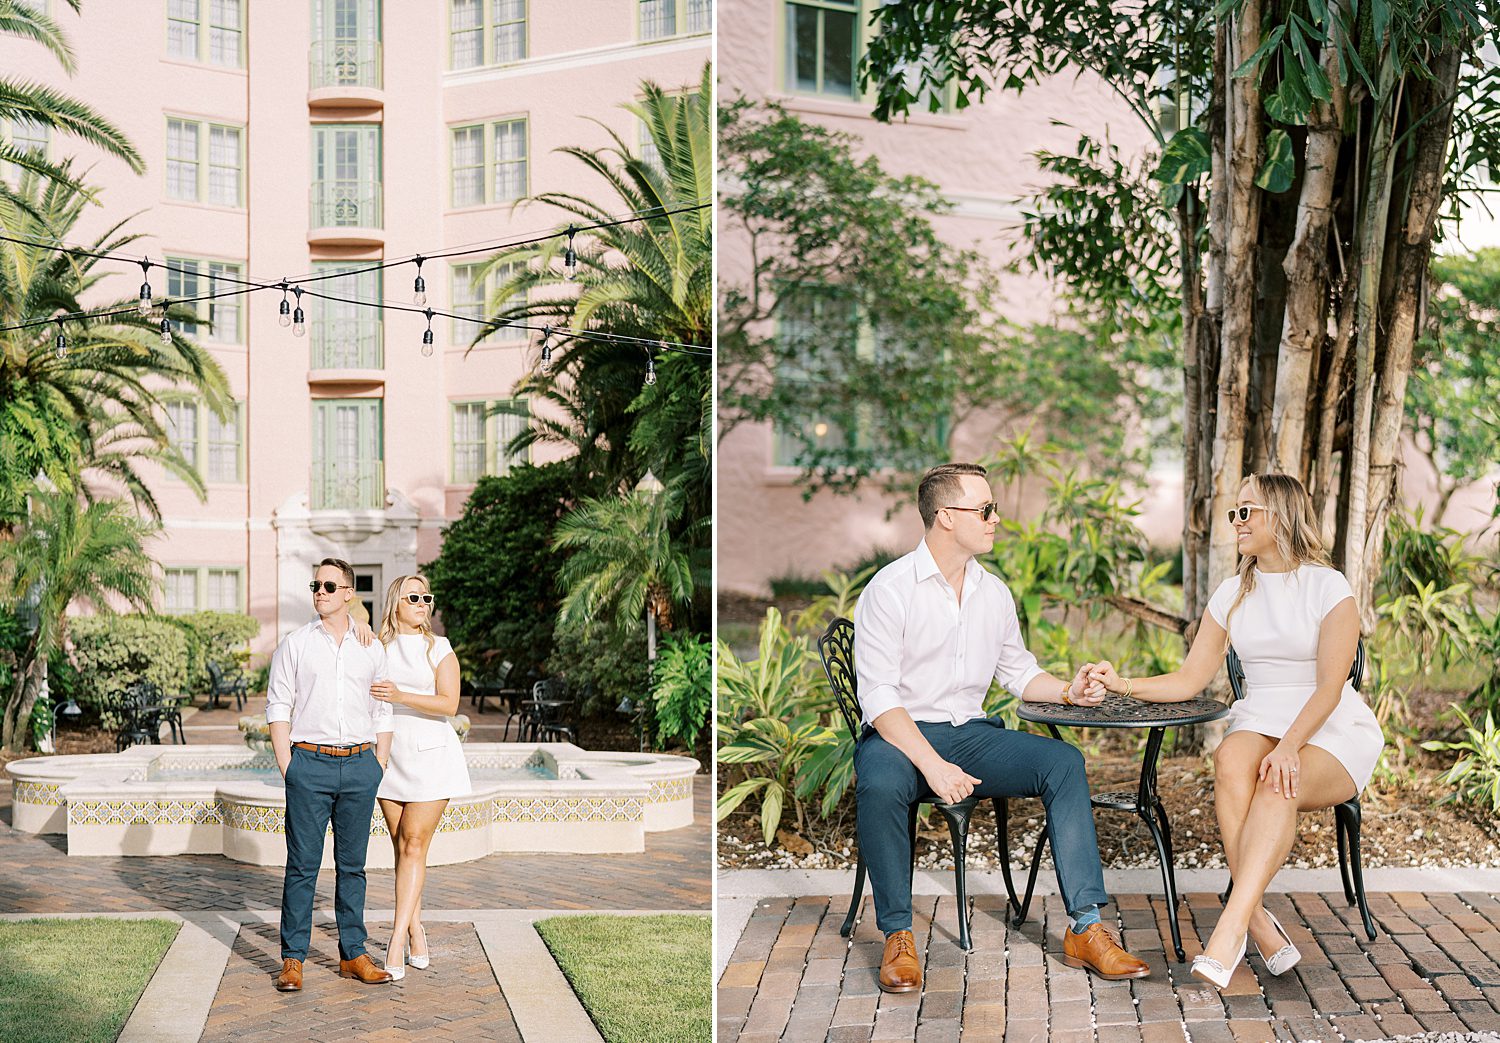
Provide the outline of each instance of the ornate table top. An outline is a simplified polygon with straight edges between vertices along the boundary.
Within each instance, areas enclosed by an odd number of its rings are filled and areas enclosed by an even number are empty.
[[[1212,699],[1193,699],[1179,702],[1163,703],[1148,702],[1111,694],[1098,706],[1071,706],[1063,704],[1022,702],[1017,709],[1017,716],[1022,720],[1035,723],[1075,727],[1138,728],[1167,727],[1203,723],[1219,719],[1229,712],[1229,706]]]

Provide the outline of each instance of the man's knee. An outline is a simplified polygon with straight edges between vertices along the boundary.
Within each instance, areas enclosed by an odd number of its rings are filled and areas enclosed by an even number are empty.
[[[881,740],[873,738],[864,740],[856,760],[856,798],[860,805],[870,807],[888,803],[904,805],[916,798],[916,770],[903,753]],[[880,745],[865,745],[876,742]]]

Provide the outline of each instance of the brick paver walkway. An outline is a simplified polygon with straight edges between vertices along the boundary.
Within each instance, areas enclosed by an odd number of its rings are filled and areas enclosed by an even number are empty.
[[[278,927],[271,924],[247,924],[239,933],[202,1038],[203,1043],[274,1043],[288,1038],[289,1027],[301,1026],[296,1038],[315,1043],[345,1043],[349,1040],[412,1039],[496,1041],[519,1043],[521,1037],[472,925],[461,923],[431,923],[426,929],[434,962],[426,972],[409,969],[403,982],[375,987],[338,977],[336,929],[331,925],[315,925],[302,993],[282,995],[269,990],[269,978],[280,970]],[[392,925],[370,922],[371,953],[380,960]]]
[[[1124,894],[1103,911],[1107,922],[1123,929],[1124,946],[1151,964],[1150,979],[1108,983],[1056,960],[1067,921],[1060,898],[1037,899],[1030,921],[1017,931],[1000,919],[1004,896],[982,895],[974,900],[972,953],[957,948],[954,898],[916,897],[914,932],[926,966],[923,992],[888,996],[876,984],[882,944],[868,897],[852,941],[839,937],[848,896],[769,899],[758,903],[718,984],[718,1043],[896,1040],[1027,1043],[1046,1039],[1063,1043],[1248,1043],[1265,1040],[1375,1040],[1412,1033],[1500,1031],[1500,903],[1490,894],[1369,894],[1380,934],[1370,943],[1340,894],[1270,894],[1267,905],[1284,923],[1304,956],[1293,972],[1276,979],[1253,952],[1223,994],[1187,975],[1187,965],[1167,962],[1169,939],[1163,898]],[[1222,906],[1215,894],[1190,894],[1177,912],[1189,961],[1211,929]]]

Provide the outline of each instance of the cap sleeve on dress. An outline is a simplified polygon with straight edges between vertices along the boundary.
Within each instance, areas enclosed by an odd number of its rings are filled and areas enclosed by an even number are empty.
[[[1240,583],[1240,577],[1236,574],[1225,579],[1214,592],[1208,602],[1207,609],[1211,617],[1222,627],[1226,627],[1226,620],[1228,612],[1233,602]]]
[[[432,652],[432,660],[435,665],[440,664],[453,650],[450,642],[446,637],[439,635],[434,635],[434,646]]]
[[[1343,601],[1354,596],[1352,588],[1344,574],[1336,569],[1325,568],[1318,571],[1320,582],[1317,594],[1318,598],[1320,617],[1324,617]]]

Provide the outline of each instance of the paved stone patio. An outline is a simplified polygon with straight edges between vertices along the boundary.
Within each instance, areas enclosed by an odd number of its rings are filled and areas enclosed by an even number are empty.
[[[1018,930],[1006,926],[1003,895],[985,894],[972,899],[973,950],[968,955],[957,947],[954,898],[916,895],[914,932],[925,963],[923,992],[892,996],[878,991],[877,976],[883,941],[867,897],[852,940],[839,937],[848,895],[758,900],[718,982],[718,1043],[896,1040],[1028,1043],[1045,1039],[1062,1043],[1249,1043],[1272,1040],[1372,1040],[1428,1032],[1500,1032],[1500,900],[1490,893],[1369,893],[1379,935],[1370,943],[1342,894],[1269,894],[1266,905],[1284,922],[1304,957],[1293,972],[1276,979],[1253,952],[1223,994],[1187,975],[1187,965],[1168,961],[1170,939],[1162,897],[1122,893],[1103,911],[1107,923],[1122,931],[1125,946],[1153,968],[1150,979],[1105,983],[1056,959],[1067,922],[1060,898],[1035,899],[1030,920]],[[1222,909],[1217,894],[1191,893],[1177,911],[1189,962]]]
[[[191,1027],[173,1014],[174,1005],[188,1005],[183,987],[175,982],[153,982],[135,1015],[144,1018],[149,1001],[158,1005],[145,1029],[130,1023],[121,1039],[159,1040],[165,1024],[180,1038],[219,1040],[431,1039],[527,1041],[598,1040],[565,983],[553,965],[556,997],[527,995],[532,1029],[525,1033],[497,978],[497,964],[527,946],[527,961],[548,958],[524,914],[578,910],[707,911],[712,904],[711,783],[702,773],[694,782],[694,826],[647,836],[645,853],[616,855],[498,854],[477,861],[430,868],[423,898],[434,965],[390,986],[369,986],[337,976],[337,934],[332,924],[333,872],[320,873],[313,940],[302,994],[278,994],[271,983],[280,966],[276,914],[280,904],[282,869],[247,865],[217,855],[117,858],[68,857],[63,836],[37,836],[11,828],[9,781],[0,777],[0,915],[159,914],[202,921],[218,912],[231,921],[219,949],[223,977],[211,972],[213,997]],[[394,901],[393,871],[368,871],[370,954],[382,960]],[[238,710],[222,709],[187,716],[188,744],[239,742]],[[475,716],[477,741],[498,741],[504,714]],[[572,1005],[572,1028],[561,1035],[545,1021],[553,1009]],[[520,918],[497,927],[491,910],[515,910]],[[260,712],[264,699],[256,699],[243,712]]]

